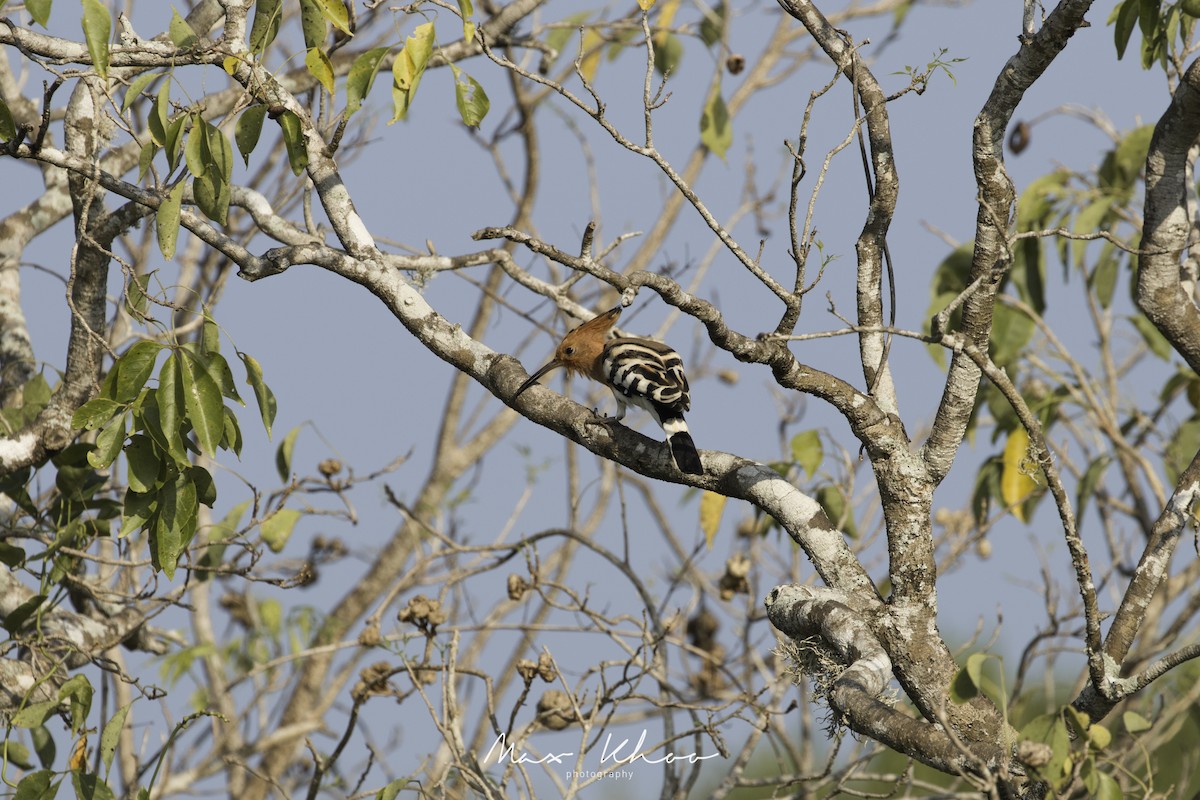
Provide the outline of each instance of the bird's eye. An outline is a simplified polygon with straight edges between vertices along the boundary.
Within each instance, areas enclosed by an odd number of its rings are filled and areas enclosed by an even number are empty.
[[[575,346],[567,346],[563,351],[565,355],[569,356],[575,353]]]

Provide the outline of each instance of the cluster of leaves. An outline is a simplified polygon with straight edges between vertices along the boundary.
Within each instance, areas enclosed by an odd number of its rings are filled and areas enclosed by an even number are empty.
[[[256,597],[248,593],[227,595],[222,601],[233,620],[245,634],[225,636],[219,644],[205,643],[178,648],[162,658],[159,664],[159,673],[165,685],[172,688],[213,654],[228,668],[230,681],[235,682],[289,653],[303,652],[320,626],[323,617],[314,609],[306,606],[295,607],[285,614],[283,603],[273,597]],[[213,706],[214,699],[207,694],[205,681],[193,676],[192,684],[198,687],[188,701],[194,713],[202,713]],[[276,678],[276,668],[267,667],[262,674],[268,681]]]
[[[354,36],[346,8],[339,0],[301,0],[301,25],[306,49],[305,66],[332,99],[336,94],[335,72],[325,45],[331,25],[336,32],[335,39]],[[397,52],[393,60],[393,122],[406,119],[427,64],[436,47],[435,23],[427,22],[417,26]],[[346,75],[346,100],[343,115],[346,120],[358,111],[373,85],[377,74],[391,48],[379,46],[357,56]],[[490,102],[482,86],[454,64],[449,64],[454,75],[456,104],[463,123],[476,128],[489,112]],[[281,0],[257,0],[249,43],[252,54],[261,58],[277,36],[283,12]],[[457,0],[464,38],[470,41],[476,37],[472,0]],[[231,73],[237,64],[227,64],[227,68]]]
[[[54,798],[63,779],[52,768],[58,749],[45,724],[48,718],[66,708],[65,716],[70,731],[76,742],[68,761],[69,774],[77,796],[104,800],[115,797],[107,782],[121,732],[132,703],[117,709],[104,724],[100,734],[99,751],[103,774],[88,771],[88,717],[91,711],[94,690],[86,676],[77,674],[66,681],[52,699],[26,705],[15,712],[9,721],[10,727],[29,729],[38,763],[42,768],[38,769],[26,747],[10,735],[4,743],[6,760],[27,771],[15,787],[15,797],[20,798]],[[143,787],[136,795],[139,800],[149,797],[149,791]]]
[[[1030,771],[1057,792],[1063,792],[1077,780],[1087,790],[1087,796],[1104,800],[1122,800],[1124,793],[1111,771],[1126,772],[1125,768],[1107,754],[1114,737],[1109,727],[1091,721],[1088,716],[1069,705],[1063,705],[1050,712],[1035,716],[1020,726],[1016,744],[1017,752],[1023,756]],[[956,674],[951,686],[950,697],[954,703],[964,703],[981,694],[988,698],[1009,720],[1010,704],[1005,688],[1002,659],[985,653],[974,653],[968,657],[965,664]],[[1129,709],[1121,716],[1125,733],[1133,737],[1152,729],[1151,721]],[[1043,746],[1029,748],[1030,744]]]
[[[236,389],[229,365],[219,351],[219,330],[212,318],[205,318],[200,342],[169,345],[153,340],[139,341],[118,358],[107,375],[99,395],[80,407],[72,421],[74,428],[99,431],[94,445],[87,445],[87,463],[95,470],[108,469],[123,451],[126,460],[127,488],[122,506],[121,537],[136,531],[148,532],[153,566],[172,578],[179,557],[195,535],[199,503],[212,507],[217,491],[208,470],[191,462],[192,454],[215,456],[219,448],[240,454],[243,438],[235,415],[225,403],[226,399],[245,405]],[[238,351],[246,372],[246,382],[254,392],[268,436],[276,413],[276,399],[263,379],[261,367],[252,356]],[[156,386],[147,385],[163,352],[167,355],[158,371]]]
[[[1166,70],[1171,59],[1188,49],[1196,19],[1200,14],[1200,3],[1195,0],[1179,0],[1175,2],[1164,2],[1160,0],[1123,0],[1114,7],[1108,20],[1108,24],[1114,24],[1114,35],[1118,59],[1123,58],[1135,29],[1140,30],[1142,36],[1141,49],[1141,64],[1145,70],[1158,63]]]
[[[142,149],[139,161],[139,180],[143,180],[152,167],[154,158],[159,151],[165,151],[169,172],[175,172],[182,158],[191,176],[192,195],[199,210],[219,225],[226,224],[229,206],[233,164],[232,149],[225,135],[215,126],[205,120],[198,110],[186,110],[172,116],[170,95],[171,81],[165,80],[155,96],[147,118],[147,128],[151,136]],[[162,198],[156,218],[156,230],[159,246],[165,258],[172,259],[175,253],[182,203],[187,182],[177,179]],[[130,105],[163,74],[159,73],[145,73],[137,78],[126,92],[123,111],[127,111]],[[244,122],[254,117],[246,114],[239,120],[238,143],[241,148],[249,135],[244,130]],[[253,131],[253,141],[257,141],[258,133]]]

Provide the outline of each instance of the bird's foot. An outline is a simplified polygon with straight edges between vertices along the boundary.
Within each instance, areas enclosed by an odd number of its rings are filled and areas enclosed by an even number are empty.
[[[592,412],[593,416],[591,422],[593,424],[610,427],[615,424],[619,423],[620,418],[612,416],[602,412],[593,407]]]

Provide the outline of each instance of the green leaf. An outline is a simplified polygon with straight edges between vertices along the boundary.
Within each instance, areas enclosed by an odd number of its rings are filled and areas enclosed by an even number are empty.
[[[300,431],[300,426],[297,426],[287,433],[277,450],[276,457],[276,463],[277,471],[282,481],[285,483],[289,482],[291,478],[291,466],[294,448],[296,439]]]
[[[326,90],[331,97],[334,93],[335,88],[333,68],[329,58],[321,48],[313,47],[306,52],[305,63],[309,72]]]
[[[66,681],[60,688],[58,694],[59,700],[69,700],[71,727],[74,733],[78,734],[82,732],[86,726],[88,713],[90,713],[94,691],[87,677],[81,674],[76,674]]]
[[[126,312],[137,320],[145,322],[148,318],[149,299],[147,293],[148,284],[153,274],[153,272],[131,277],[128,281],[124,295],[124,307]]]
[[[1007,366],[1014,362],[1032,338],[1035,328],[1034,322],[1025,312],[1003,304],[996,304],[990,344],[992,359],[998,366]]]
[[[207,357],[220,352],[220,328],[214,319],[205,312],[204,320],[202,324],[200,344],[200,350],[203,355]]]
[[[674,75],[678,66],[682,59],[684,48],[678,37],[671,33],[666,34],[654,40],[654,67],[661,75]]]
[[[710,9],[702,9],[703,18],[700,27],[700,37],[705,46],[710,48],[720,42],[727,15],[727,6],[723,0]]]
[[[355,59],[348,72],[346,85],[347,99],[344,115],[347,119],[361,107],[362,102],[370,91],[382,60],[388,51],[387,47],[379,47],[364,52]]]
[[[555,59],[560,55],[572,37],[591,16],[590,12],[585,11],[576,13],[568,17],[557,27],[550,30],[546,36],[545,43],[549,49],[553,52]]]
[[[1120,202],[1127,202],[1132,196],[1145,163],[1154,128],[1152,125],[1144,125],[1133,129],[1124,135],[1115,147],[1107,153],[1097,173],[1099,186],[1102,191],[1112,196]]]
[[[705,490],[701,496],[699,514],[699,521],[700,527],[705,536],[707,546],[711,551],[727,501],[727,497],[715,492]]]
[[[1103,309],[1108,309],[1111,305],[1119,272],[1119,262],[1114,245],[1110,242],[1106,242],[1103,247],[1093,270],[1089,276],[1089,286],[1095,293],[1097,300]]]
[[[1152,353],[1165,361],[1169,361],[1174,350],[1169,342],[1150,320],[1143,316],[1137,315],[1128,318],[1140,334]]]
[[[154,535],[151,539],[151,553],[152,565],[163,572],[169,580],[173,578],[178,559],[192,539],[196,530],[198,507],[196,488],[187,473],[180,473],[173,482],[167,484],[159,491],[159,511]]]
[[[121,402],[131,402],[140,392],[152,373],[159,351],[163,348],[160,343],[149,340],[143,340],[136,343],[119,358],[120,366],[116,385],[117,400]]]
[[[1139,7],[1139,14],[1138,23],[1144,38],[1152,38],[1156,32],[1161,21],[1160,12],[1161,0],[1141,0]]]
[[[470,127],[478,127],[490,109],[490,102],[483,88],[474,78],[458,69],[454,64],[450,64],[455,80],[456,104],[463,123]]]
[[[1103,196],[1083,208],[1077,216],[1072,231],[1077,234],[1091,234],[1106,227],[1103,223],[1110,213],[1114,204],[1114,198],[1107,196]],[[1081,239],[1072,241],[1073,256],[1076,263],[1082,265],[1085,257],[1087,247],[1090,241],[1085,239]]]
[[[214,457],[223,431],[223,412],[224,406],[219,388],[197,356],[181,349],[179,362],[184,403],[188,419],[191,423],[201,450],[207,455]]]
[[[301,22],[306,50],[321,46],[324,42],[326,35],[326,24],[324,16],[317,0],[300,0],[301,14]]]
[[[0,751],[5,761],[14,765],[23,770],[27,770],[32,769],[34,765],[31,758],[31,754],[28,748],[21,742],[10,736],[4,741]]]
[[[1167,441],[1163,458],[1165,470],[1172,484],[1188,465],[1200,446],[1200,417],[1194,417],[1179,425]]]
[[[36,406],[43,407],[49,403],[53,393],[43,374],[39,373],[26,382],[22,390],[23,405],[28,406]]]
[[[180,362],[183,356],[177,351],[164,361],[158,376],[159,385],[155,393],[158,420],[163,438],[162,446],[177,463],[186,464],[188,460],[180,431],[180,426],[186,409],[182,389],[182,373]]]
[[[1079,483],[1077,493],[1077,528],[1081,529],[1084,513],[1088,502],[1094,494],[1096,487],[1103,476],[1105,470],[1111,461],[1111,457],[1107,455],[1102,455],[1090,463]]]
[[[0,562],[7,566],[11,569],[15,569],[23,564],[26,559],[26,554],[23,548],[17,546],[5,541],[0,541]]]
[[[199,561],[199,566],[208,568],[195,572],[196,579],[203,581],[212,577],[210,570],[216,568],[222,563],[227,545],[223,543],[237,535],[243,516],[250,505],[250,501],[242,501],[234,506],[226,515],[221,522],[214,525],[210,528],[208,536],[209,545],[205,550]]]
[[[164,258],[168,260],[174,259],[180,224],[181,205],[184,188],[184,181],[178,181],[166,194],[161,201],[155,215],[156,232],[158,244]]]
[[[1093,800],[1123,800],[1124,796],[1122,789],[1115,779],[1107,773],[1098,772],[1098,785],[1095,791]]]
[[[239,117],[235,127],[235,142],[244,162],[248,166],[249,158],[260,138],[267,111],[267,106],[260,104],[247,107]]]
[[[205,144],[206,134],[204,128],[205,122],[199,114],[192,115],[193,122],[191,126],[184,152],[184,159],[190,173],[195,177],[200,177],[204,174],[206,166],[205,151]]]
[[[213,525],[210,531],[209,538],[213,541],[226,541],[237,534],[241,524],[241,520],[251,503],[247,500],[238,503],[233,506],[220,523]]]
[[[0,140],[7,142],[16,138],[16,125],[10,109],[7,103],[0,97]]]
[[[804,469],[810,479],[814,476],[823,459],[823,449],[818,430],[809,430],[798,433],[791,439],[790,448],[793,460]]]
[[[472,0],[458,0],[458,6],[462,19],[464,39],[468,41],[473,41],[475,37],[475,31],[476,27],[472,19],[474,15],[474,9]]]
[[[1126,731],[1131,734],[1137,734],[1152,729],[1152,722],[1145,717],[1134,711],[1127,711],[1122,714],[1122,723]]]
[[[188,22],[172,7],[172,17],[169,25],[168,34],[173,43],[179,48],[189,48],[198,42],[198,37]]]
[[[949,696],[952,702],[959,705],[967,702],[977,696],[979,692],[977,684],[973,680],[964,666],[956,672],[949,689]]]
[[[103,78],[107,78],[109,55],[109,41],[111,37],[111,16],[109,11],[100,0],[82,0],[83,10],[82,26],[88,51],[97,73]]]
[[[1114,35],[1118,59],[1122,59],[1126,50],[1138,17],[1140,0],[1125,0],[1114,12],[1116,20]]]
[[[1047,223],[1050,216],[1065,193],[1064,190],[1070,178],[1070,173],[1064,170],[1057,170],[1040,177],[1029,184],[1021,194],[1018,204],[1017,230],[1023,232],[1034,231],[1049,227]]]
[[[9,723],[14,727],[31,728],[39,726],[57,709],[60,703],[59,699],[55,699],[28,705],[14,714]]]
[[[167,124],[165,131],[165,144],[164,148],[168,157],[168,166],[172,172],[177,168],[182,150],[180,145],[183,140],[183,135],[186,129],[186,124],[189,115],[181,114]]]
[[[138,493],[146,493],[152,491],[157,484],[161,466],[158,451],[150,437],[144,434],[139,433],[132,436],[129,444],[125,449],[127,465],[127,482],[130,489]]]
[[[123,538],[136,531],[140,531],[152,520],[158,509],[158,497],[156,492],[140,494],[128,489],[125,495],[122,514],[122,523],[118,536]]]
[[[43,768],[52,768],[56,755],[56,746],[53,738],[45,726],[39,726],[31,729],[31,737],[35,751]]]
[[[417,26],[407,40],[393,63],[393,95],[394,115],[389,124],[406,118],[432,51],[435,34],[434,24],[430,22]]]
[[[238,355],[244,363],[246,370],[246,383],[250,385],[255,395],[265,429],[269,438],[271,437],[272,427],[277,411],[277,401],[272,391],[263,379],[262,369],[257,360],[245,353],[239,351]]]
[[[226,225],[230,198],[229,184],[221,179],[214,169],[210,168],[205,172],[203,176],[195,179],[193,183],[193,190],[197,207],[209,218],[221,225]]]
[[[126,91],[122,103],[122,112],[126,112],[132,105],[153,82],[164,75],[166,73],[149,72],[145,72],[130,82],[129,88]]]
[[[52,4],[52,0],[26,0],[25,6],[34,22],[40,25],[44,28],[47,26]]]
[[[700,122],[701,142],[712,152],[724,160],[733,139],[732,124],[727,107],[722,95],[720,84],[718,83],[713,86],[705,105]]]
[[[271,639],[278,639],[282,631],[283,613],[281,604],[275,598],[265,598],[258,605],[259,622],[261,627]]]
[[[115,795],[110,787],[96,775],[76,769],[71,771],[72,783],[78,800],[115,800]]]
[[[138,181],[140,182],[144,180],[152,165],[154,158],[158,151],[159,147],[154,141],[147,141],[140,150],[139,159],[139,170]]]
[[[224,419],[223,432],[221,446],[231,450],[236,456],[240,457],[243,442],[239,424],[236,417],[227,406],[224,410]]]
[[[84,430],[95,430],[127,407],[123,404],[103,397],[97,397],[87,402],[77,410],[72,419],[72,427]]]
[[[1149,69],[1157,62],[1161,63],[1166,71],[1166,58],[1167,52],[1166,41],[1160,26],[1156,25],[1152,36],[1143,36],[1141,53],[1143,69]]]
[[[105,724],[102,730],[100,738],[100,749],[102,761],[107,772],[111,767],[119,741],[120,734],[124,727],[127,716],[132,705],[132,701],[116,711]]]
[[[996,682],[984,672],[984,666],[993,657],[986,653],[979,652],[969,655],[965,665],[952,684],[952,696],[956,690],[963,692],[955,702],[964,702],[979,693],[983,694],[999,708],[1003,708],[1006,704],[1006,698],[1002,695]]]
[[[203,504],[211,509],[217,497],[215,484],[209,471],[201,466],[192,466],[184,470],[196,489],[197,502]]]
[[[303,173],[308,163],[308,157],[303,135],[301,121],[292,111],[285,111],[278,118],[292,171],[297,176]]]
[[[249,47],[252,53],[260,56],[276,37],[282,17],[282,0],[257,0],[255,7],[255,13],[249,39]]]
[[[153,140],[159,146],[165,146],[167,139],[166,129],[169,121],[170,107],[170,81],[165,81],[156,94],[154,103],[150,109],[147,120],[147,125]]]
[[[17,784],[13,800],[52,800],[56,795],[60,782],[53,782],[56,773],[46,769],[26,774]]]
[[[1089,742],[1092,746],[1098,750],[1104,750],[1111,744],[1112,738],[1112,733],[1104,726],[1098,723],[1091,725],[1087,731]]]
[[[237,392],[231,370],[225,358],[218,353],[212,351],[205,360],[207,369],[223,396],[235,401],[244,407],[245,403]]]
[[[96,447],[87,454],[87,462],[96,469],[105,469],[113,462],[120,453],[126,437],[127,428],[125,414],[120,414],[110,421],[101,431],[96,440]]]
[[[1035,718],[1021,729],[1021,739],[1042,743],[1050,746],[1052,753],[1050,761],[1036,770],[1038,774],[1055,788],[1061,788],[1068,776],[1064,776],[1063,767],[1070,753],[1070,735],[1060,713],[1050,713]]]
[[[301,512],[293,509],[284,508],[277,511],[261,523],[261,538],[275,554],[281,552],[290,537],[297,522],[301,516]]]
[[[22,603],[5,617],[2,623],[4,628],[12,636],[18,635],[28,621],[47,599],[47,595],[37,594]]]
[[[408,787],[410,779],[406,778],[399,778],[391,781],[378,791],[373,800],[394,800],[398,797],[400,792]]]
[[[348,36],[352,36],[353,32],[350,26],[348,10],[342,0],[317,0],[321,13],[328,22]]]
[[[189,168],[197,177],[193,185],[197,205],[205,215],[222,225],[226,223],[230,198],[229,190],[233,163],[232,150],[227,139],[220,130],[197,116],[192,136],[189,140],[189,153],[195,164],[189,161]]]
[[[859,534],[853,515],[846,498],[840,487],[833,485],[826,485],[817,490],[816,499],[821,506],[830,522],[849,537],[856,540]]]

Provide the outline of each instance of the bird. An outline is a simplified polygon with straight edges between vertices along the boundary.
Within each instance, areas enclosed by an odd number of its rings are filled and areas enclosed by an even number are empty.
[[[556,349],[553,358],[529,377],[517,390],[513,401],[550,371],[560,367],[600,382],[611,390],[618,407],[614,420],[623,420],[628,403],[647,410],[665,432],[675,465],[682,473],[698,475],[704,472],[699,455],[683,415],[690,410],[689,387],[680,355],[666,344],[640,337],[607,337],[622,311],[622,306],[617,306],[567,332]]]

